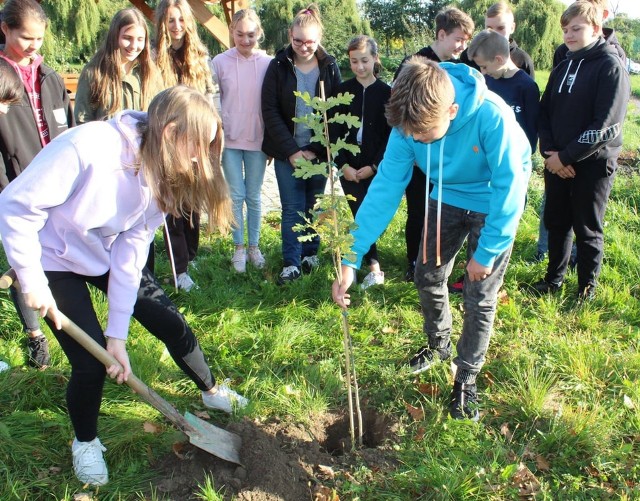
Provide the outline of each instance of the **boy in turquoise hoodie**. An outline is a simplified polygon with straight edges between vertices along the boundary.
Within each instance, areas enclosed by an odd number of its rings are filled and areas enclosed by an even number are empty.
[[[355,261],[343,260],[342,282],[333,284],[333,300],[341,306],[347,306],[350,302],[347,292],[363,255],[386,228],[396,212],[415,163],[434,185],[426,211],[423,235],[415,277],[424,319],[423,329],[429,342],[410,359],[411,372],[417,374],[451,357],[451,333],[452,319],[448,299],[447,281],[463,243],[468,239],[464,292],[464,322],[454,361],[456,372],[450,407],[451,417],[478,420],[476,378],[485,360],[497,304],[497,296],[509,259],[519,220],[523,211],[531,164],[529,143],[509,106],[498,96],[487,89],[481,74],[468,66],[428,61],[422,58],[413,58],[405,66],[396,80],[386,114],[389,124],[393,127],[385,154],[371,187],[357,214],[352,251]]]

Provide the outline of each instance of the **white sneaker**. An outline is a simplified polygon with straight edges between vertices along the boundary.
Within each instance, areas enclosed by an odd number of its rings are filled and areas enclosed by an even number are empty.
[[[242,249],[236,249],[231,260],[231,261],[236,272],[241,273],[246,273],[246,265],[247,255],[246,251],[243,247]]]
[[[306,256],[302,258],[301,263],[301,267],[303,273],[309,274],[315,269],[319,267],[320,263],[319,257],[316,255],[312,255],[310,256]]]
[[[375,285],[380,285],[384,284],[384,272],[371,272],[367,275],[366,275],[361,284],[360,287],[363,290]]]
[[[247,406],[249,402],[248,399],[234,391],[224,384],[216,385],[216,393],[202,392],[202,397],[204,405],[209,408],[221,410],[230,414],[235,406],[241,409]]]
[[[106,450],[97,437],[89,442],[80,442],[75,438],[72,445],[73,466],[76,477],[84,484],[88,484],[98,486],[105,485],[108,481],[108,470],[102,454]]]
[[[254,247],[250,246],[248,252],[248,259],[256,268],[261,269],[265,267],[266,261],[263,255],[258,247]]]
[[[183,291],[188,292],[192,289],[197,287],[195,283],[186,272],[178,275],[177,280],[178,289],[185,290]]]

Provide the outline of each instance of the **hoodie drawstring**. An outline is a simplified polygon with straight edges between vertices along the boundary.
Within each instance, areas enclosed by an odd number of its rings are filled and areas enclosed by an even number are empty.
[[[558,93],[561,93],[562,88],[567,77],[571,68],[572,62],[570,59],[568,64],[567,69],[563,78],[558,89]]]
[[[580,69],[581,65],[584,60],[585,59],[581,59],[579,63],[575,73],[568,91],[569,95],[571,92],[572,88],[576,81],[578,76],[578,73]]]
[[[440,143],[438,179],[438,194],[437,205],[436,228],[436,266],[441,266],[441,217],[442,195],[443,162],[444,156],[444,148],[446,137],[443,137]],[[431,165],[431,146],[430,142],[427,146],[426,186],[425,205],[425,216],[423,228],[423,254],[422,252],[423,265],[427,263],[427,242],[428,224],[429,202],[429,184]]]

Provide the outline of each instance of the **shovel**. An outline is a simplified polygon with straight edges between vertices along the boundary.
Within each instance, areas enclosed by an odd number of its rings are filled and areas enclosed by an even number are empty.
[[[126,382],[143,400],[163,414],[166,418],[189,437],[190,443],[199,448],[224,460],[241,465],[239,452],[242,444],[241,438],[237,435],[215,426],[203,420],[188,412],[183,416],[170,404],[132,373]],[[62,329],[97,359],[107,367],[120,364],[112,355],[65,315],[61,313],[62,321]],[[9,270],[0,279],[0,289],[6,289],[13,284],[19,291],[19,286],[14,270]]]

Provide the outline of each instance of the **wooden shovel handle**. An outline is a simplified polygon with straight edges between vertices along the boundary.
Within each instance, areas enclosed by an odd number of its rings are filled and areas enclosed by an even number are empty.
[[[196,431],[190,423],[170,404],[132,373],[128,378],[126,382],[128,386],[148,403],[155,408],[180,429],[185,432],[192,432]],[[121,364],[110,353],[63,313],[59,312],[63,331],[69,335],[107,368],[116,365],[123,371]],[[10,269],[0,277],[0,289],[6,289],[13,285],[16,289],[21,290],[14,270]]]

